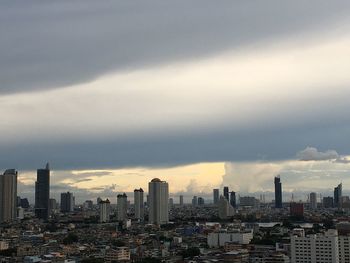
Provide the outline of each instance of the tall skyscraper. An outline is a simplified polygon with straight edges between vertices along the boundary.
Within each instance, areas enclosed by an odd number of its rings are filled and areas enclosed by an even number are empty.
[[[336,207],[340,208],[342,205],[342,185],[341,183],[336,187],[334,189],[334,207]]]
[[[127,209],[128,205],[127,196],[124,192],[124,194],[121,194],[117,195],[117,218],[119,221],[123,221],[127,219]]]
[[[165,224],[169,222],[169,210],[168,206],[169,192],[169,188],[168,183],[157,178],[156,178],[149,182],[149,223],[154,224]]]
[[[184,205],[183,196],[184,195],[180,195],[179,198],[179,202],[180,206],[183,206]]]
[[[317,209],[317,194],[313,192],[312,193],[311,192],[309,196],[310,204],[310,209],[314,210]]]
[[[49,163],[47,163],[45,168],[43,169],[38,169],[37,172],[37,180],[35,184],[35,213],[38,218],[46,220],[48,219],[49,211],[49,205],[50,183],[50,172]]]
[[[135,189],[134,192],[134,208],[135,218],[141,221],[145,220],[144,219],[144,192],[142,188],[138,189]]]
[[[223,194],[225,198],[229,201],[229,187],[225,186],[223,189]]]
[[[230,194],[230,203],[233,208],[236,208],[237,204],[236,203],[236,193],[233,191],[231,191]]]
[[[192,206],[197,206],[198,204],[198,200],[197,196],[193,196],[192,201]]]
[[[64,193],[61,193],[61,202],[60,204],[61,212],[66,213],[73,212],[74,210],[74,197],[72,193],[68,192]]]
[[[275,192],[275,208],[282,208],[282,184],[279,176],[278,176],[274,178]]]
[[[105,201],[101,199],[99,202],[99,219],[100,223],[109,222],[110,218],[110,203],[109,199],[106,199]]]
[[[214,204],[218,204],[219,200],[219,189],[213,189],[213,202]]]
[[[4,172],[4,174],[0,175],[0,222],[10,222],[16,219],[17,215],[17,178],[18,172],[14,169],[9,169]]]

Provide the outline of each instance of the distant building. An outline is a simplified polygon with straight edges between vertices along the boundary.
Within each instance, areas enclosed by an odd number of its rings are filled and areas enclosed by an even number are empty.
[[[74,198],[72,193],[68,192],[64,193],[61,193],[61,199],[60,206],[61,212],[66,213],[73,212],[74,210]]]
[[[52,198],[50,198],[49,201],[49,210],[51,214],[55,209],[56,211],[58,204],[57,206],[57,202],[56,199]]]
[[[237,205],[236,200],[236,193],[233,191],[231,191],[230,194],[230,203],[233,208],[236,208]]]
[[[317,194],[313,192],[312,193],[311,192],[309,196],[310,204],[310,209],[314,210],[317,209]]]
[[[117,195],[117,220],[122,221],[126,220],[127,218],[127,207],[128,209],[127,195],[124,193],[122,194]]]
[[[157,178],[156,178],[149,182],[149,223],[154,224],[165,224],[169,222],[169,210],[168,206],[169,192],[169,188],[168,183]]]
[[[20,202],[20,206],[25,209],[28,209],[30,207],[29,202],[27,198],[21,198]]]
[[[100,223],[110,222],[110,202],[107,198],[105,201],[101,200],[98,205],[99,205],[99,219]]]
[[[290,204],[290,215],[293,216],[301,217],[304,216],[304,205],[303,203],[299,203],[293,202],[291,203]]]
[[[327,197],[323,197],[323,201],[322,201],[324,209],[325,208],[333,208],[334,206],[334,201],[333,197],[329,197],[329,196]]]
[[[174,204],[174,202],[173,198],[169,198],[169,207],[172,208],[173,208]]]
[[[91,200],[86,200],[83,205],[84,210],[89,210],[93,209],[93,201]]]
[[[179,202],[180,206],[183,206],[184,204],[184,200],[183,195],[180,195],[179,198]]]
[[[37,218],[41,219],[48,220],[49,210],[50,186],[50,172],[49,163],[47,163],[45,168],[43,169],[38,169],[37,172],[37,180],[35,184],[35,213]]]
[[[198,204],[198,197],[197,196],[193,196],[192,201],[192,206],[197,206]]]
[[[18,172],[14,169],[9,169],[4,172],[4,174],[0,175],[0,222],[11,222],[17,218],[17,178]]]
[[[134,192],[134,209],[135,219],[142,221],[144,220],[144,192],[142,188],[138,189],[135,189]]]
[[[214,204],[218,204],[219,200],[219,189],[213,189],[213,200]]]
[[[230,204],[228,200],[223,196],[220,196],[219,202],[218,205],[218,215],[220,219],[226,219],[234,215],[234,209]]]
[[[205,203],[204,198],[200,197],[198,199],[198,204],[199,206],[203,206]]]
[[[250,242],[253,238],[253,231],[249,230],[250,231],[244,231],[236,232],[238,231],[233,232],[227,231],[221,231],[209,233],[207,237],[207,245],[211,248],[225,247],[224,246],[225,244],[229,242],[233,242],[239,244],[249,244]]]
[[[240,197],[240,206],[243,207],[258,207],[259,203],[259,200],[252,196],[242,196],[244,197]]]
[[[223,189],[223,195],[229,202],[229,187],[227,186],[226,185]]]
[[[341,208],[342,200],[342,184],[339,184],[338,186],[334,188],[334,207]]]
[[[282,208],[282,184],[279,176],[278,176],[274,178],[275,192],[275,208]]]

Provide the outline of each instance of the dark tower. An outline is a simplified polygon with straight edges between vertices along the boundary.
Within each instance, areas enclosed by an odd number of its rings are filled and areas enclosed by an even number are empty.
[[[334,188],[334,206],[339,208],[342,207],[342,184],[339,184],[338,186]]]
[[[35,214],[37,218],[46,220],[48,219],[49,211],[49,203],[50,181],[50,172],[49,163],[47,163],[45,168],[43,169],[38,169],[37,172],[37,180],[35,184]]]
[[[233,190],[231,193],[230,191],[230,203],[232,207],[236,208],[236,194]]]
[[[275,192],[275,208],[282,208],[282,184],[279,176],[278,176],[274,178]]]
[[[223,189],[223,194],[226,199],[229,200],[229,189],[226,185]]]

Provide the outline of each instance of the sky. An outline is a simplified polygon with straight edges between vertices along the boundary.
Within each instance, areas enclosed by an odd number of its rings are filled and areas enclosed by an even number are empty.
[[[136,3],[128,1],[68,1],[50,2],[13,0],[0,3],[0,169],[15,168],[19,170],[19,193],[32,199],[36,168],[43,167],[48,160],[52,166],[51,190],[53,197],[66,190],[74,191],[79,201],[99,196],[111,197],[120,192],[129,192],[138,187],[147,188],[147,183],[153,176],[169,181],[171,193],[175,196],[185,192],[189,197],[197,193],[211,199],[211,189],[225,185],[243,194],[271,193],[273,177],[280,173],[287,198],[293,193],[302,199],[310,191],[329,194],[340,181],[350,188],[349,171],[350,123],[348,98],[350,94],[350,1],[301,0],[233,1],[153,1]]]

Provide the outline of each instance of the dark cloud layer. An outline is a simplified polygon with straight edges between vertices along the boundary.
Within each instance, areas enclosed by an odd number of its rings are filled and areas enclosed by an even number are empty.
[[[335,22],[340,21],[349,14],[350,2],[345,0],[339,1],[314,0],[306,1],[281,1],[277,0],[259,1],[190,1],[159,1],[143,2],[121,1],[14,1],[2,2],[0,8],[0,31],[1,35],[0,48],[0,93],[8,93],[53,88],[89,81],[105,73],[120,70],[139,69],[148,66],[171,63],[175,61],[211,55],[229,49],[239,48],[263,41],[274,41],[280,37],[298,36],[326,28]]]

